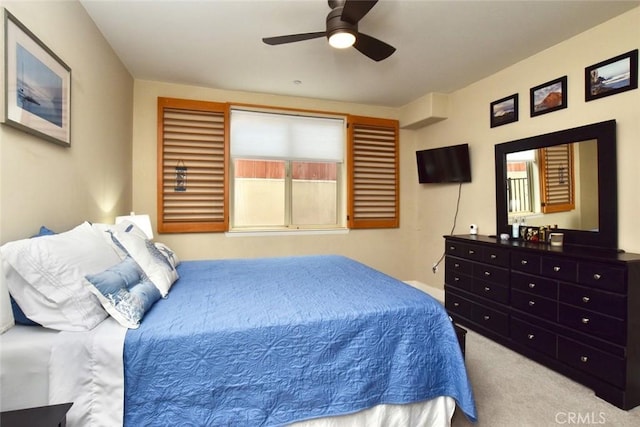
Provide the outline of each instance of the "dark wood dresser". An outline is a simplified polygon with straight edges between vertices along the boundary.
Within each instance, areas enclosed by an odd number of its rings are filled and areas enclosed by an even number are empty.
[[[593,389],[598,396],[620,408],[628,410],[640,404],[640,255],[580,247],[553,247],[546,244],[515,241],[501,241],[495,238],[468,235],[464,236],[445,236],[445,306],[455,321]]]

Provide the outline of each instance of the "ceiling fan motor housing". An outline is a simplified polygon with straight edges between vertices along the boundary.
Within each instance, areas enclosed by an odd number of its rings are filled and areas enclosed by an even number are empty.
[[[326,22],[326,35],[328,39],[335,33],[340,31],[344,32],[348,32],[356,36],[358,31],[358,25],[342,20],[342,14],[343,6],[337,6],[327,15]]]

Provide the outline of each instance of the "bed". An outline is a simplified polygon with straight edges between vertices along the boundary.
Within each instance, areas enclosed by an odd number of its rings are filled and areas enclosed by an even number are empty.
[[[477,418],[473,397],[453,327],[441,304],[425,293],[358,262],[341,256],[326,255],[271,258],[176,262],[175,279],[164,295],[148,307],[136,328],[124,329],[113,314],[88,330],[52,332],[43,327],[14,327],[1,336],[3,410],[18,408],[5,406],[6,384],[18,384],[29,369],[19,362],[25,336],[46,333],[50,350],[43,382],[48,391],[35,394],[50,403],[74,400],[68,425],[238,425],[265,426],[288,425],[448,425],[456,405],[472,422]],[[130,246],[121,244],[117,249],[119,260]],[[11,399],[11,405],[44,403]]]

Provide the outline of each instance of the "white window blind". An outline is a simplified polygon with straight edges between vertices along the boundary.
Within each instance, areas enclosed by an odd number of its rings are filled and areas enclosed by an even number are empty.
[[[302,161],[321,161],[341,163],[344,158],[345,126],[342,119],[257,112],[233,109],[230,117],[231,156],[235,158],[295,160]]]

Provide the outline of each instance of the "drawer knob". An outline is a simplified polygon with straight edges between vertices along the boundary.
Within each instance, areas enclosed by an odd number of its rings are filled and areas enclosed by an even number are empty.
[[[594,280],[599,280],[601,277],[601,275],[596,273],[596,274],[593,275]]]
[[[483,319],[486,321],[490,320],[490,316],[489,315],[485,315],[484,314]]]
[[[529,334],[528,333],[527,338],[530,340],[534,339],[535,335],[533,334]]]
[[[459,263],[455,263],[454,266],[455,268],[459,268],[460,266],[460,264]]]
[[[528,305],[530,306],[534,306],[535,305],[535,301],[530,301],[532,300],[528,301]]]
[[[588,357],[586,356],[581,356],[580,359],[580,361],[584,363],[588,362]]]
[[[485,271],[484,274],[486,276],[491,276],[491,272],[487,271]]]
[[[470,250],[467,252],[471,255],[475,254],[475,251],[474,250]]]
[[[590,320],[588,319],[590,318],[583,318],[582,317],[581,322],[586,325],[587,324],[588,324]]]
[[[536,284],[534,283],[530,283],[529,282],[528,287],[531,289],[535,288]]]
[[[489,292],[491,290],[490,287],[486,286],[485,285],[484,290],[485,292]]]
[[[554,266],[553,268],[554,272],[559,272],[561,268],[558,266]]]
[[[523,259],[522,261],[521,259],[521,265],[527,265],[528,263],[528,261]]]
[[[582,299],[582,300],[584,303],[588,303],[590,300],[591,299],[587,296],[583,296]]]
[[[454,277],[454,281],[456,281],[456,282],[460,280],[459,277]]]
[[[497,257],[497,255],[493,254],[491,254],[490,257],[492,259],[496,259]]]
[[[454,307],[459,307],[460,304],[458,302],[454,302],[453,306],[454,304]]]
[[[448,248],[452,251],[455,251],[456,247],[455,246],[451,246]]]

